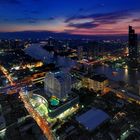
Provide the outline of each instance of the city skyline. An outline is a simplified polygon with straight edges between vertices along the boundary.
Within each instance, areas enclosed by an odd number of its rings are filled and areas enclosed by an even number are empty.
[[[136,29],[138,34],[140,33],[140,28],[139,24],[140,20],[140,12],[139,8],[140,4],[139,0],[134,1],[132,0],[124,0],[112,1],[114,0],[109,1],[101,0],[100,2],[97,0],[91,1],[81,0],[73,1],[75,0],[67,1],[63,0],[59,1],[55,0],[50,1],[48,0],[24,0],[24,2],[20,0],[0,0],[0,4],[3,6],[0,9],[0,32],[11,32],[34,31],[46,31],[52,33],[60,33],[76,35],[125,35],[128,33],[127,26],[132,25]]]

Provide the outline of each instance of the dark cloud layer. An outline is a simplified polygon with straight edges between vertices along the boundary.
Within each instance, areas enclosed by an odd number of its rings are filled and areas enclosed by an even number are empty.
[[[20,23],[36,23],[40,21],[42,19],[37,18],[27,17],[23,18],[17,18],[16,21]]]
[[[75,16],[71,17],[66,19],[65,22],[68,23],[68,26],[79,28],[94,28],[102,24],[102,25],[105,24],[114,24],[120,21],[121,20],[128,18],[130,15],[131,17],[131,12],[129,11],[118,11],[116,12],[108,13],[96,14],[92,14],[84,16],[83,15]],[[88,22],[80,24],[76,24],[72,23],[74,19],[75,20],[81,20],[83,19],[93,19],[93,22]]]
[[[137,19],[133,19],[133,22],[140,22],[140,18],[135,18]]]
[[[75,16],[68,18],[67,18],[65,22],[69,22],[76,19],[82,19],[93,18],[94,20],[101,21],[110,21],[114,20],[112,21],[122,19],[129,17],[131,14],[131,12],[129,11],[118,11],[116,12],[107,13],[97,14],[92,14],[84,16],[83,15]]]
[[[93,22],[87,22],[85,23],[79,23],[75,24],[71,23],[67,26],[71,27],[82,28],[91,29],[89,28],[94,28],[98,26],[98,24],[94,24]]]
[[[54,17],[50,17],[46,18],[48,17],[44,18],[40,18],[36,17],[37,18],[33,17],[26,17],[24,18],[16,18],[16,21],[19,23],[29,23],[34,24],[44,21],[51,21],[56,19]]]

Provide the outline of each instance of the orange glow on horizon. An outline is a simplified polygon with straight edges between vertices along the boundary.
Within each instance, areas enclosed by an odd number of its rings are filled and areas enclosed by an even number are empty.
[[[65,33],[77,35],[123,35],[128,33],[127,28],[130,25],[134,26],[134,27],[137,31],[135,32],[140,33],[140,30],[139,21],[134,21],[132,22],[133,19],[131,18],[127,19],[124,19],[120,21],[115,23],[105,24],[100,24],[96,27],[90,28],[79,28],[68,26],[69,23],[67,23],[63,20],[65,19],[59,19],[55,21],[57,22],[51,23],[44,23],[37,25],[6,25],[1,25],[0,30],[0,32],[14,32],[31,31],[47,31],[59,33]],[[87,19],[87,21],[85,20],[81,20],[80,22],[89,22],[90,19]],[[74,20],[75,23],[77,23],[80,21],[78,20]],[[94,25],[94,20],[93,23]]]

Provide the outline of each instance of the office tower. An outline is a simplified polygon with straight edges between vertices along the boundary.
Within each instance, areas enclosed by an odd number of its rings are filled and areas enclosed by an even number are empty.
[[[136,66],[137,65],[138,51],[138,47],[137,34],[136,35],[134,28],[133,30],[132,26],[129,26],[129,42],[128,43],[129,47],[128,45],[129,49],[129,55],[128,60],[129,58],[129,64],[132,66]]]
[[[83,47],[82,46],[78,46],[77,52],[78,58],[78,60],[82,60],[83,58]]]
[[[140,64],[140,41],[138,41],[138,58]]]
[[[88,46],[88,50],[87,57],[90,61],[91,60],[94,58],[94,51],[93,42],[89,42]]]
[[[99,49],[98,42],[90,42],[88,48],[88,52],[87,56],[88,54],[88,59],[96,59],[96,58],[99,54]]]
[[[71,77],[69,73],[60,71],[55,71],[57,72],[50,72],[46,74],[44,86],[45,87],[45,91],[46,93],[49,97],[54,96],[59,99],[61,100],[65,100],[70,92],[71,92]]]

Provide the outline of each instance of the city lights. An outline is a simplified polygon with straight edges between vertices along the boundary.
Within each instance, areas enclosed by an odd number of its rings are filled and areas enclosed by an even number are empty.
[[[0,0],[0,140],[140,140],[140,25],[140,0],[100,0],[31,0]]]

